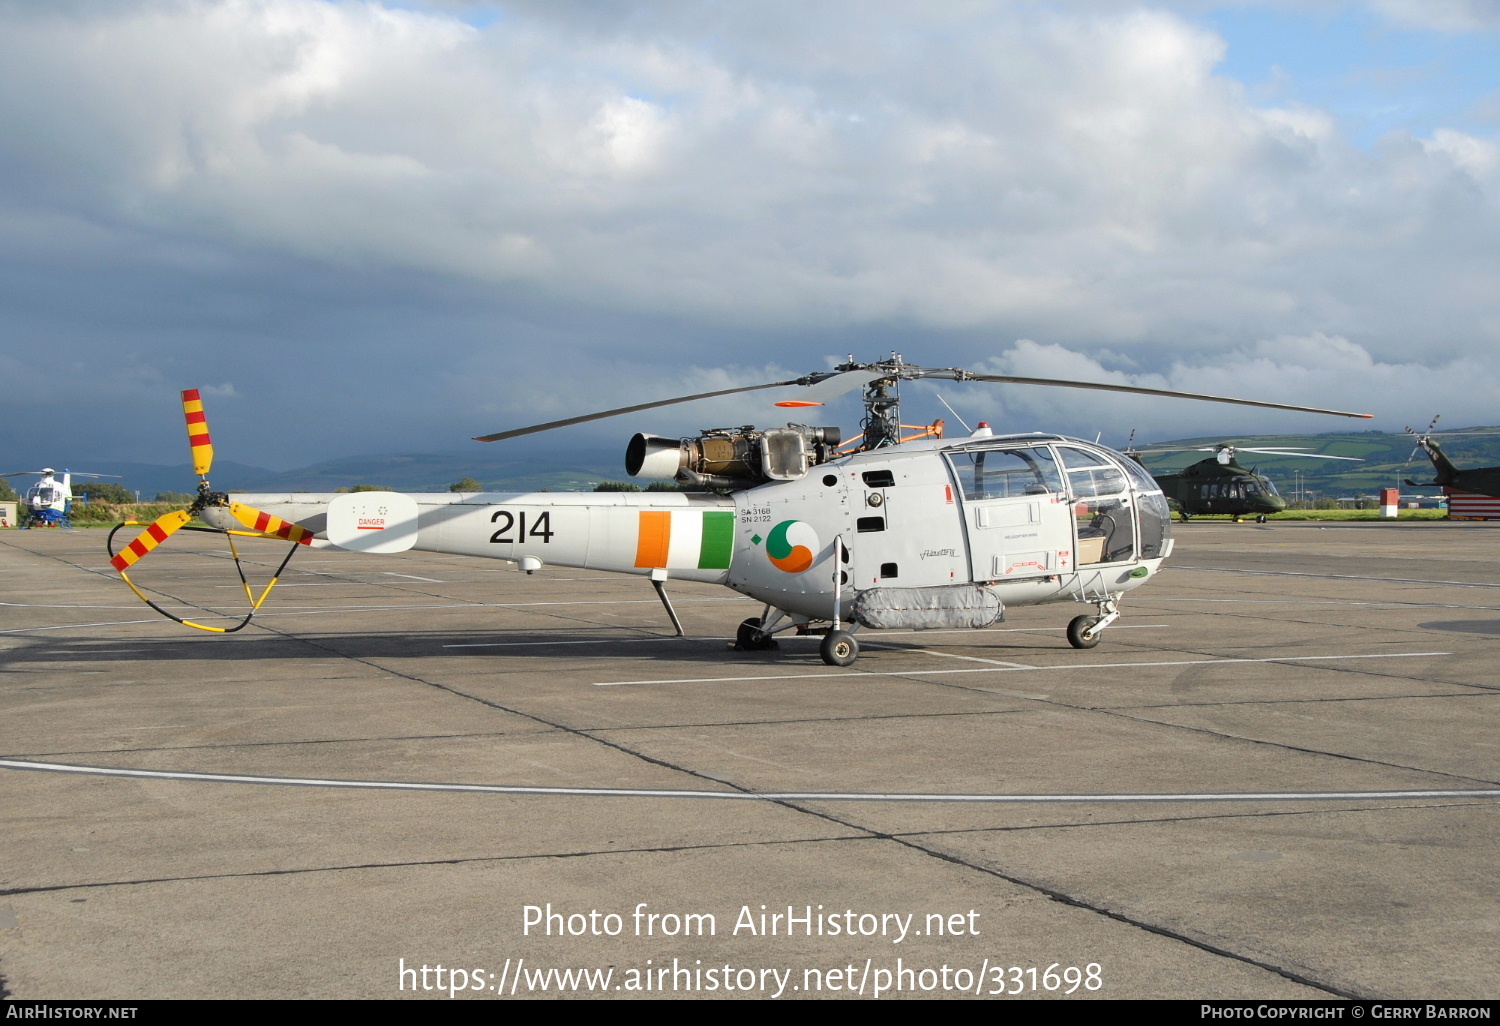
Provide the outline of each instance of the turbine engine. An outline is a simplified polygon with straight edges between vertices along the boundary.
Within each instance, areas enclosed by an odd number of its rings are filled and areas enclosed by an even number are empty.
[[[639,433],[630,440],[626,456],[626,470],[630,476],[677,481],[697,488],[745,488],[769,481],[791,481],[804,477],[810,467],[830,461],[842,437],[840,428],[789,424],[784,428],[760,430],[752,426],[705,430],[693,438],[670,438]]]

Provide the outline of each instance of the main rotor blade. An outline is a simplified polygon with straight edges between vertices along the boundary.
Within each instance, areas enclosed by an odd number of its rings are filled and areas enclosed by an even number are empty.
[[[299,544],[310,545],[314,536],[314,532],[239,502],[230,502],[230,513],[241,523],[255,531],[285,539]]]
[[[193,518],[186,510],[178,510],[161,516],[149,526],[120,552],[111,559],[112,566],[123,573],[158,546]]]
[[[476,437],[476,441],[491,442],[620,415],[703,399],[797,384],[803,379],[785,381],[707,392],[615,409]]]
[[[181,394],[183,407],[194,466],[194,472],[201,477],[208,475],[213,459],[213,451],[202,400],[198,389],[186,389]]]
[[[122,475],[115,475],[78,472],[67,470],[61,472],[75,477],[98,478],[112,478],[121,479]],[[0,478],[7,478],[16,476],[37,475],[42,475],[48,473],[47,471],[25,471],[0,474]],[[57,473],[55,470],[50,473]]]
[[[886,375],[866,370],[856,370],[836,373],[812,385],[803,392],[799,392],[796,399],[776,403],[780,407],[820,406]]]
[[[1455,437],[1500,437],[1500,430],[1491,430],[1487,431],[1456,431],[1434,432],[1425,433],[1421,436],[1440,440]]]
[[[1275,456],[1292,457],[1333,459],[1350,461],[1363,462],[1363,458],[1344,457],[1324,454],[1256,448],[1238,448],[1237,451],[1243,453],[1250,453],[1267,454]]]
[[[1054,379],[1000,375],[968,374],[966,379],[990,382],[1040,385],[1109,391],[1253,406],[1291,411],[1325,414],[1373,420],[1374,414],[1351,412],[1296,405],[1133,386]]]

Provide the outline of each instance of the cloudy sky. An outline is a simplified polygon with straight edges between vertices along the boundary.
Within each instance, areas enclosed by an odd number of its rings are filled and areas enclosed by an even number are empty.
[[[647,399],[800,375],[848,355],[1030,375],[1133,383],[1377,412],[1376,426],[1500,423],[1500,0],[1313,0],[1253,3],[930,0],[463,2],[459,0],[0,0],[0,417],[5,463],[185,459],[177,390],[204,387],[220,456],[280,470],[349,454],[463,449],[468,436]],[[1010,429],[1147,437],[1337,429],[1353,422],[1069,391],[948,385],[941,394],[965,416]],[[756,396],[568,429],[553,444],[622,445],[629,433],[778,420]],[[928,388],[909,387],[908,422],[943,414]],[[815,419],[854,428],[858,412],[845,402]]]

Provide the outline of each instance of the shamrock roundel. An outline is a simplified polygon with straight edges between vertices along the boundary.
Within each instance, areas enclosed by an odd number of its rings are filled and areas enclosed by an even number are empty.
[[[802,573],[811,567],[819,547],[819,541],[812,527],[802,521],[788,520],[776,525],[770,532],[766,542],[767,555],[774,566],[787,573]]]

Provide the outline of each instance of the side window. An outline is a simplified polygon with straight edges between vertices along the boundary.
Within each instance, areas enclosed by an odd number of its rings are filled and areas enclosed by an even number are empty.
[[[1062,475],[1049,449],[1040,445],[1017,448],[964,451],[949,454],[949,459],[966,500],[1010,498],[1063,492]]]

